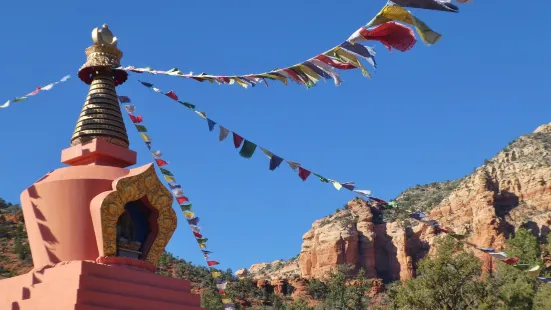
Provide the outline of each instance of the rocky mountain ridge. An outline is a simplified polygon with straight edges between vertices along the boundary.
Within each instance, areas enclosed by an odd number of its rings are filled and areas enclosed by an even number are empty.
[[[470,175],[457,180],[412,187],[395,198],[399,206],[423,211],[432,219],[460,233],[471,235],[469,241],[483,247],[492,247],[498,250],[503,248],[505,239],[519,227],[528,227],[544,243],[550,229],[551,219],[551,123],[539,127],[531,134],[524,135],[511,142],[491,160],[487,160]],[[247,269],[240,270],[235,274],[240,277],[249,276],[258,280],[275,282],[287,279],[304,279],[321,278],[336,265],[348,263],[364,269],[369,277],[380,278],[387,282],[408,279],[415,276],[415,263],[432,251],[437,234],[432,228],[413,222],[411,226],[404,225],[403,219],[391,214],[379,214],[362,199],[356,198],[349,202],[346,209],[313,222],[311,229],[303,235],[303,242],[299,257],[289,261],[278,261],[271,263],[256,264]],[[483,254],[475,253],[483,262],[486,269],[493,268],[491,259]]]

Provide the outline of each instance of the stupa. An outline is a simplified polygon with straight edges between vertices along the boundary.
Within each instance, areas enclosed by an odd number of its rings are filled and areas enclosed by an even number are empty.
[[[131,169],[127,168],[136,164],[136,153],[128,148],[129,143],[115,87],[126,82],[127,73],[116,69],[120,64],[122,53],[117,47],[117,39],[106,26],[92,31],[93,45],[86,49],[87,60],[77,74],[90,88],[72,137],[70,147],[62,151],[61,162],[69,166],[50,172],[21,193],[21,202],[35,269],[27,274],[0,281],[0,310],[51,310],[163,309],[200,310],[200,296],[192,294],[189,281],[155,275],[155,266],[176,228],[177,218],[172,207],[173,197],[160,181],[152,164]]]

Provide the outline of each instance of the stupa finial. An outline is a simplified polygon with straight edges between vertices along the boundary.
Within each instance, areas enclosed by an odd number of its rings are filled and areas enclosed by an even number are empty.
[[[71,145],[81,144],[94,139],[106,140],[113,144],[127,148],[129,144],[126,130],[122,116],[115,87],[127,81],[127,72],[118,69],[123,54],[117,47],[117,39],[105,23],[100,29],[94,28],[92,32],[93,45],[86,49],[87,61],[79,70],[78,75],[83,82],[90,85],[90,89],[75,128],[71,141]]]
[[[94,45],[102,45],[111,46],[116,48],[117,46],[117,39],[109,29],[107,24],[103,24],[102,29],[94,28],[92,32],[92,37]]]

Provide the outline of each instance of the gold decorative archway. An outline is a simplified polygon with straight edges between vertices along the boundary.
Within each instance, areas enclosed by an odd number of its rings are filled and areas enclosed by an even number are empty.
[[[158,178],[153,165],[149,164],[147,168],[143,172],[116,180],[115,190],[109,192],[101,202],[100,213],[101,211],[101,226],[103,242],[103,256],[117,256],[117,222],[120,216],[125,211],[125,205],[130,202],[146,198],[150,206],[158,212],[157,220],[158,230],[157,234],[147,254],[145,260],[155,265],[159,259],[176,228],[177,224],[177,217],[172,207],[173,197]]]

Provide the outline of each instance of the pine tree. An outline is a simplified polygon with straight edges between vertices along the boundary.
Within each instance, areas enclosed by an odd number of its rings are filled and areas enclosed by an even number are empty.
[[[481,272],[481,262],[471,253],[465,252],[461,244],[457,242],[453,238],[446,236],[438,241],[436,255],[422,259],[418,266],[418,276],[408,281],[401,287],[396,287],[395,304],[400,309],[442,309],[446,310],[459,309],[476,309],[480,300],[485,296],[484,282],[480,280]]]

